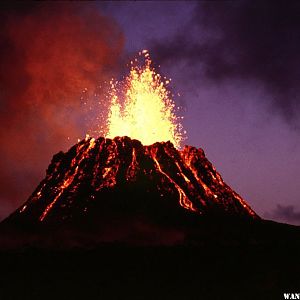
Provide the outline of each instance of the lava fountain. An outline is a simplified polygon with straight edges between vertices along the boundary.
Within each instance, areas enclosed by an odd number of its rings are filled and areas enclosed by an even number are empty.
[[[170,81],[162,78],[154,69],[149,54],[147,50],[144,50],[138,54],[144,58],[145,63],[142,67],[137,64],[138,60],[132,61],[130,72],[123,82],[111,81],[111,100],[108,118],[108,130],[106,136],[108,138],[113,138],[117,136],[127,136],[139,140],[145,145],[149,145],[158,142],[172,142],[175,147],[179,148],[181,143],[184,139],[184,133],[180,121],[180,117],[175,115],[176,106],[167,87]],[[123,104],[121,100],[120,89],[123,94]]]

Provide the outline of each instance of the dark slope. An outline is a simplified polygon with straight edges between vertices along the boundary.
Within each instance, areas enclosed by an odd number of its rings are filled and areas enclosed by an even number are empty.
[[[179,152],[170,142],[143,146],[139,141],[124,137],[117,137],[112,140],[103,138],[94,139],[88,138],[75,145],[66,153],[61,152],[55,155],[47,170],[45,178],[26,202],[2,223],[3,228],[19,231],[26,241],[26,232],[30,232],[34,241],[38,235],[40,240],[54,234],[67,236],[66,240],[73,236],[79,239],[101,242],[131,242],[157,244],[175,244],[185,242],[188,237],[195,235],[206,219],[210,219],[216,222],[231,221],[252,222],[260,219],[244,200],[225,183],[219,174],[205,156],[203,150],[188,146]],[[23,237],[17,240],[22,241]]]

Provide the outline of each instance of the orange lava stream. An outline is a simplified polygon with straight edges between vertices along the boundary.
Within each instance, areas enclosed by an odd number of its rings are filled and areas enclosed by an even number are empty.
[[[64,192],[66,188],[68,188],[72,183],[75,177],[78,173],[80,163],[85,159],[87,154],[88,154],[89,150],[95,146],[95,139],[94,138],[90,139],[88,148],[86,149],[84,154],[78,162],[76,164],[76,159],[72,159],[72,165],[77,165],[73,174],[71,174],[71,170],[65,174],[66,179],[63,182],[59,189],[60,189],[60,191],[51,203],[47,205],[46,209],[43,212],[39,219],[42,222],[55,204]],[[79,148],[83,146],[82,144]]]
[[[156,153],[152,150],[154,150],[153,148],[149,151],[151,151],[151,155],[160,173],[162,174],[169,179],[169,181],[173,183],[175,187],[178,191],[179,195],[179,202],[182,207],[188,210],[195,211],[196,213],[197,209],[196,209],[193,204],[188,198],[186,194],[183,190],[168,174],[163,171],[156,157]]]
[[[234,191],[233,192],[233,193],[236,198],[240,203],[252,216],[256,216],[255,212],[254,212],[246,202]]]
[[[183,157],[183,160],[184,162],[192,172],[197,181],[201,184],[199,185],[202,186],[207,196],[209,196],[213,195],[212,191],[210,189],[202,180],[198,175],[196,170],[194,168],[191,162],[191,157]]]
[[[126,177],[127,180],[131,180],[134,176],[135,175],[135,171],[137,163],[136,158],[136,152],[134,147],[132,150],[132,160],[130,164],[130,165],[127,170]]]
[[[43,213],[40,217],[39,220],[42,222],[45,218],[48,213],[60,197],[63,193],[65,189],[66,188],[72,183],[74,176],[71,177],[73,178],[65,180],[62,186],[61,185],[61,190],[57,196],[54,199],[46,208]]]

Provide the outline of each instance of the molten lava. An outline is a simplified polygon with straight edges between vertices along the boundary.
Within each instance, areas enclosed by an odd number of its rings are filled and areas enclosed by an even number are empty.
[[[156,142],[171,141],[176,148],[179,148],[181,141],[183,140],[182,129],[179,119],[175,114],[175,104],[171,97],[170,91],[167,90],[168,80],[164,81],[160,75],[152,68],[151,63],[152,63],[148,53],[145,49],[140,55],[144,55],[145,62],[144,66],[140,67],[132,62],[130,73],[125,80],[122,87],[124,94],[123,106],[119,94],[119,88],[121,84],[117,82],[111,81],[111,102],[108,120],[108,131],[106,135],[107,138],[113,138],[117,136],[127,136],[139,140],[145,145],[149,145]]]

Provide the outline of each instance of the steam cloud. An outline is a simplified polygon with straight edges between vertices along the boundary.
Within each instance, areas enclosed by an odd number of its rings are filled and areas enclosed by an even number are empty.
[[[101,15],[94,3],[53,3],[45,2],[23,3],[14,4],[1,4],[0,21],[0,101],[1,105],[0,112],[2,125],[0,129],[1,146],[0,151],[1,158],[0,167],[0,219],[26,200],[35,185],[39,182],[52,155],[56,152],[69,146],[68,139],[74,141],[83,134],[80,99],[83,88],[92,92],[98,82],[109,79],[116,68],[123,46],[123,35],[113,21]]]

